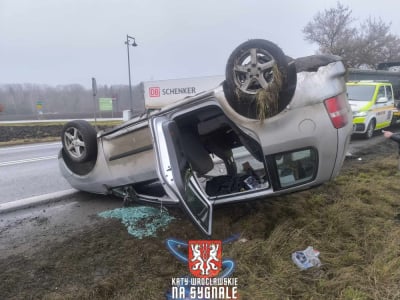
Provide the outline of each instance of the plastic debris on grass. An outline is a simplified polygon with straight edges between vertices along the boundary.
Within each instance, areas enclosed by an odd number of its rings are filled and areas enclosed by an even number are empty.
[[[140,239],[150,236],[155,236],[158,229],[165,227],[175,218],[169,215],[166,210],[161,210],[158,208],[147,206],[136,206],[130,207],[119,208],[112,210],[102,212],[98,214],[100,217],[107,218],[113,218],[120,219],[123,224],[127,227],[128,233]]]
[[[297,251],[293,253],[292,254],[292,259],[295,264],[302,270],[304,270],[308,269],[312,267],[317,267],[321,266],[321,263],[318,257],[320,253],[319,251],[310,246],[305,249],[305,250],[301,251]]]

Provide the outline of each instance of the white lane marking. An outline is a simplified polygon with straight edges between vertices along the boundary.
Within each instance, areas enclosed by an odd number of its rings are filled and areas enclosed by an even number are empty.
[[[0,148],[0,151],[20,150],[34,148],[46,148],[49,146],[54,146],[58,145],[61,146],[61,143],[59,142],[55,142],[51,143],[45,143],[41,144],[29,145],[24,146],[24,145],[19,146],[3,147]]]
[[[57,157],[57,155],[53,155],[51,156],[37,157],[33,158],[17,160],[13,161],[0,162],[0,167],[2,166],[6,166],[19,164],[33,162],[41,161],[45,160],[56,159]]]

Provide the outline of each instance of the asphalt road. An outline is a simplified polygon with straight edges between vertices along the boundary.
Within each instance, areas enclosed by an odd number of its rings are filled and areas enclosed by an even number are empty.
[[[385,142],[388,142],[386,138],[384,137],[382,133],[378,132],[375,132],[374,136],[372,138],[368,139],[358,136],[352,136],[352,138],[348,149],[348,153],[358,155],[356,154],[366,148],[370,148],[377,144]]]
[[[57,154],[61,147],[60,142],[54,143],[45,143],[6,147],[0,147],[0,203],[3,203],[26,198],[59,191],[70,189],[71,187],[61,175],[58,168]]]

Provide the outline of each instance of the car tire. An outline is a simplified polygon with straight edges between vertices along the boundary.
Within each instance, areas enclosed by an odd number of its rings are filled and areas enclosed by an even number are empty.
[[[92,125],[86,121],[82,120],[76,120],[66,123],[63,128],[61,135],[63,148],[65,153],[72,161],[80,163],[87,162],[95,159],[97,154],[97,135],[96,131]]]
[[[296,67],[293,60],[286,56],[282,50],[275,44],[269,41],[260,39],[254,39],[245,42],[238,46],[232,53],[227,61],[226,70],[226,79],[224,83],[224,92],[228,102],[233,109],[238,113],[248,118],[262,120],[274,116],[283,110],[289,103],[294,93],[297,79]]]
[[[367,129],[365,133],[364,132],[364,136],[367,140],[368,139],[372,138],[375,129],[376,123],[375,119],[372,119],[369,123],[367,127]]]

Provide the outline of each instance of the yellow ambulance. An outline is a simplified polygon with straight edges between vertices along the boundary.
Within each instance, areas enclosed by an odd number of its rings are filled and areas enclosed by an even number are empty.
[[[388,81],[364,80],[352,81],[346,83],[347,89],[347,97],[353,113],[353,133],[358,134],[362,134],[366,138],[371,138],[375,130],[385,128],[391,125],[394,109],[394,101],[392,84]]]

